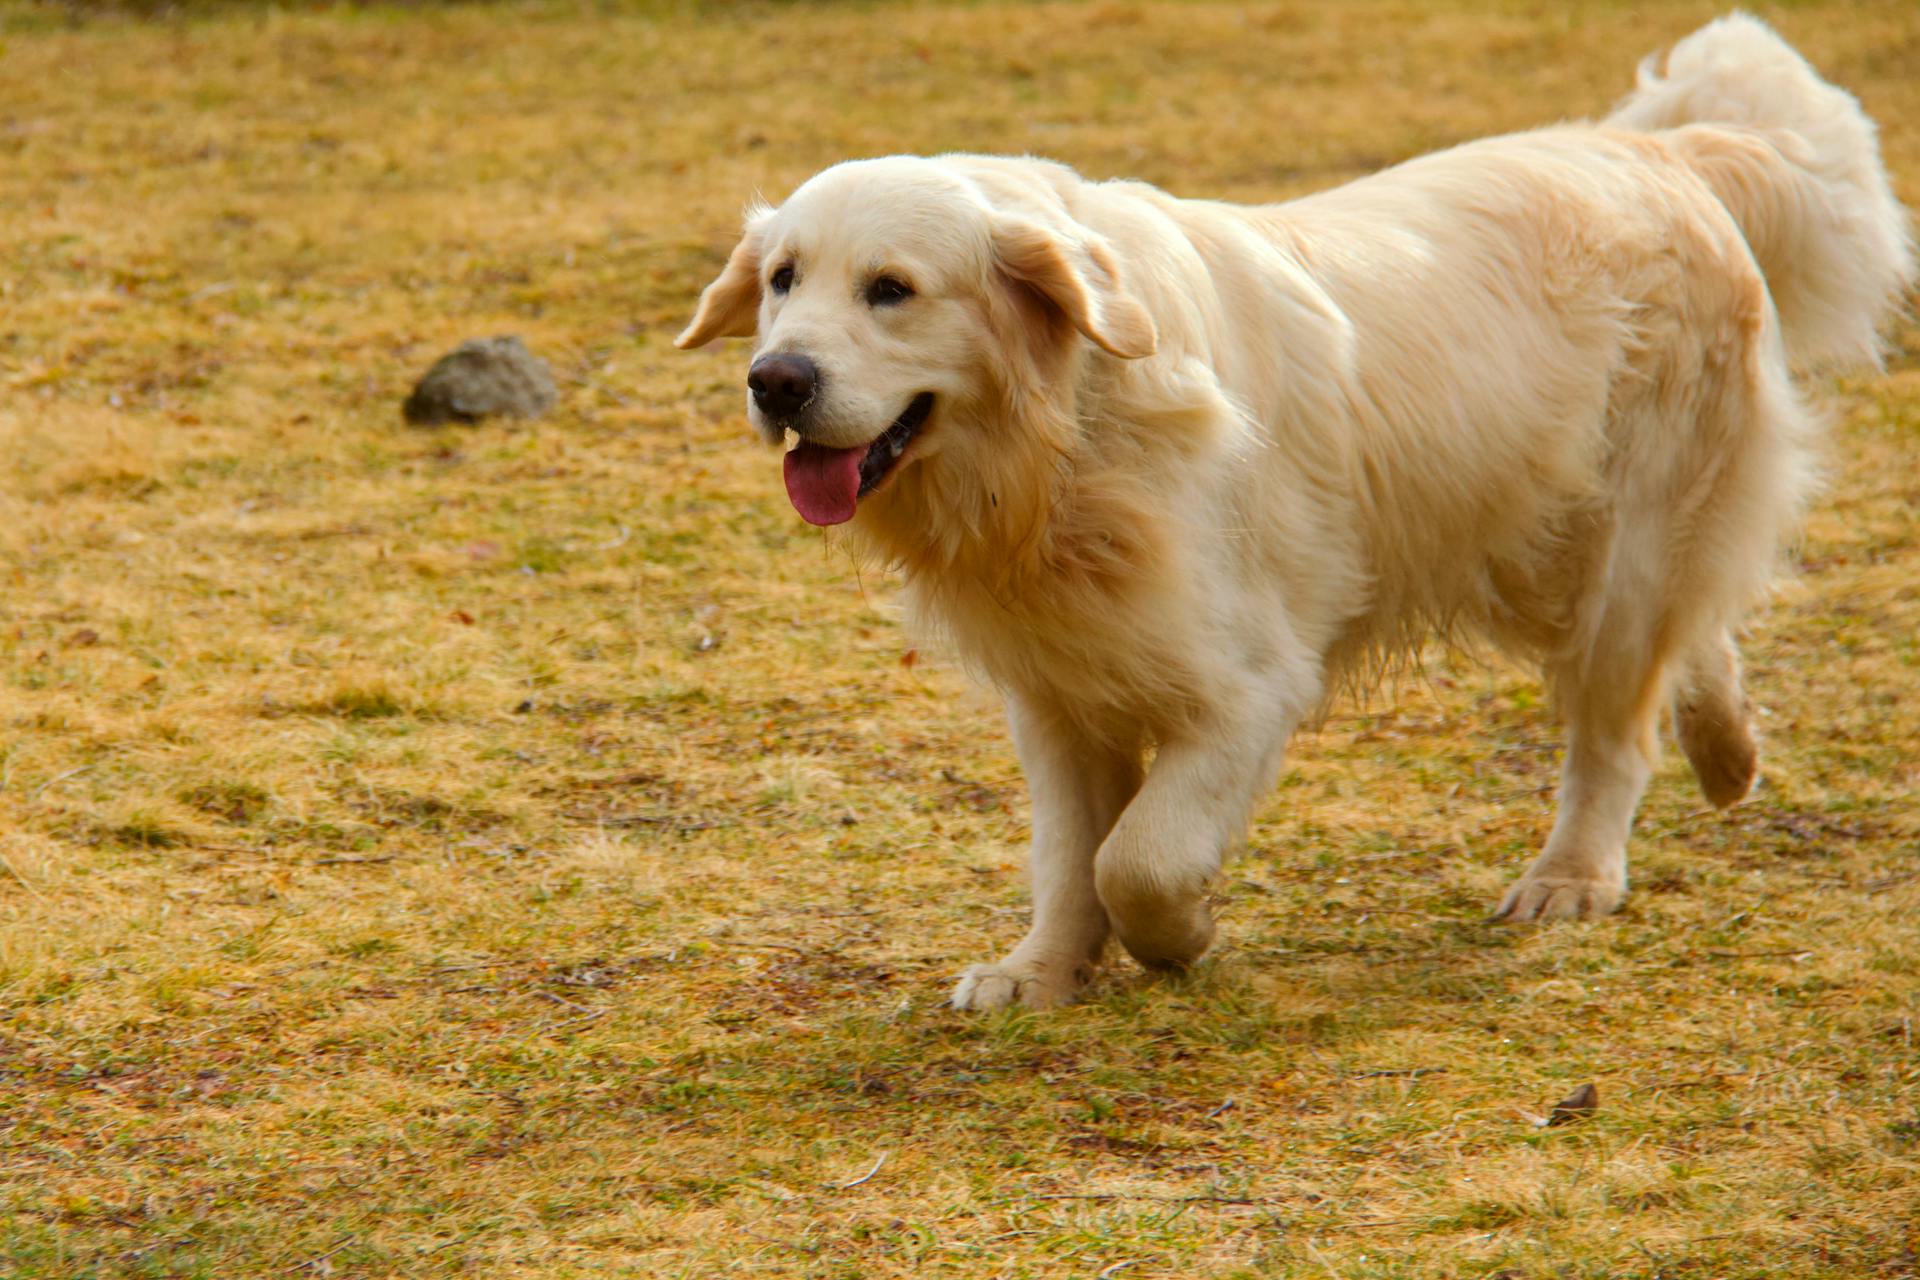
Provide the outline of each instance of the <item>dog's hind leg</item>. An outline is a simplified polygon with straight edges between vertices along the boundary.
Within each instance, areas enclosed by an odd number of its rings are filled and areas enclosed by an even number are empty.
[[[1741,686],[1738,654],[1730,636],[1723,631],[1691,651],[1679,676],[1672,701],[1675,735],[1710,805],[1724,809],[1745,797],[1754,782],[1759,762],[1750,706]]]
[[[1659,711],[1671,693],[1681,742],[1711,800],[1726,805],[1745,793],[1754,773],[1755,751],[1734,653],[1723,619],[1729,613],[1727,592],[1716,593],[1711,570],[1722,562],[1674,551],[1672,523],[1661,511],[1643,509],[1618,518],[1608,590],[1591,625],[1587,650],[1549,665],[1548,671],[1567,726],[1568,743],[1556,820],[1541,854],[1504,896],[1495,917],[1512,921],[1602,916],[1618,908],[1627,888],[1627,841],[1636,808],[1657,760]],[[1766,541],[1747,539],[1765,551]]]
[[[1771,314],[1758,279],[1733,276],[1729,290],[1696,298],[1697,307],[1723,306],[1704,360],[1681,364],[1645,385],[1666,395],[1644,395],[1614,418],[1613,475],[1606,486],[1620,505],[1593,527],[1605,543],[1594,597],[1573,628],[1585,641],[1548,666],[1570,732],[1560,808],[1544,850],[1502,900],[1497,915],[1512,920],[1597,916],[1616,909],[1625,892],[1627,832],[1656,755],[1658,711],[1672,694],[1677,735],[1711,802],[1725,806],[1746,793],[1754,775],[1757,754],[1729,631],[1769,582],[1783,533],[1801,507],[1811,479],[1805,448],[1818,429],[1792,387],[1771,332]]]
[[[1670,686],[1669,670],[1682,637],[1701,634],[1684,597],[1674,591],[1675,572],[1670,560],[1671,526],[1657,506],[1621,513],[1612,520],[1600,595],[1582,629],[1587,643],[1547,664],[1547,673],[1567,728],[1567,748],[1555,821],[1541,853],[1505,894],[1494,916],[1511,921],[1598,917],[1618,909],[1627,888],[1627,842],[1634,814],[1657,757],[1658,718]]]
[[[1093,975],[1111,930],[1093,881],[1096,851],[1141,783],[1140,753],[1094,740],[1064,718],[1023,699],[1007,697],[1008,718],[1030,790],[1032,814],[1031,873],[1034,915],[1028,935],[1001,961],[970,967],[962,976],[951,999],[956,1008],[983,1010],[1019,1004],[1032,1008],[1053,1007],[1070,1001]]]
[[[1665,690],[1661,658],[1645,630],[1638,636],[1613,635],[1608,649],[1574,668],[1553,672],[1568,726],[1568,744],[1556,818],[1543,850],[1505,895],[1494,916],[1509,921],[1596,917],[1616,910],[1627,889],[1627,840],[1635,810],[1652,772],[1660,701]]]

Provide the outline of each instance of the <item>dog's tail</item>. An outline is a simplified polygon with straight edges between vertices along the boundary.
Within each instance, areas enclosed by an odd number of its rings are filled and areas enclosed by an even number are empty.
[[[1879,332],[1917,275],[1908,217],[1892,193],[1879,151],[1876,127],[1852,95],[1822,80],[1805,60],[1762,21],[1738,12],[1713,22],[1674,45],[1661,70],[1657,53],[1641,64],[1636,90],[1620,103],[1606,124],[1638,130],[1676,130],[1665,139],[1682,152],[1734,216],[1760,265],[1778,310],[1789,357],[1800,367],[1820,362],[1878,364]]]

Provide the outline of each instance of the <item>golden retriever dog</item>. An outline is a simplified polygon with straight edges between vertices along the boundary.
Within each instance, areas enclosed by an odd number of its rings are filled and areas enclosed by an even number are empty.
[[[1710,802],[1738,801],[1756,776],[1756,744],[1732,634],[1767,584],[1809,491],[1819,426],[1791,377],[1809,368],[1878,359],[1878,332],[1915,272],[1906,218],[1889,190],[1871,120],[1759,20],[1737,15],[1714,22],[1642,68],[1638,87],[1607,119],[1472,142],[1288,204],[1252,207],[1178,198],[1134,181],[1090,182],[1054,162],[964,155],[857,160],[818,173],[777,208],[759,207],[677,344],[759,335],[748,377],[751,422],[783,455],[791,504],[814,525],[847,524],[856,548],[902,570],[909,614],[1000,690],[1031,791],[1033,926],[1004,959],[967,970],[952,998],[962,1008],[1059,1005],[1087,983],[1112,933],[1146,967],[1185,967],[1211,944],[1207,886],[1278,767],[1288,737],[1335,690],[1411,654],[1429,633],[1480,637],[1539,665],[1566,723],[1567,749],[1557,817],[1543,848],[1496,907],[1507,921],[1601,916],[1623,900],[1629,827],[1650,771],[1663,706]]]

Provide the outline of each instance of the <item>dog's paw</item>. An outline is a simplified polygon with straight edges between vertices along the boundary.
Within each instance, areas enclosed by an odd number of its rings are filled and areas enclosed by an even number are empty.
[[[1128,917],[1114,916],[1115,932],[1125,949],[1142,967],[1152,971],[1177,972],[1195,965],[1210,948],[1214,940],[1216,928],[1208,901],[1203,897],[1195,897],[1192,901],[1176,904],[1164,904]]]
[[[1076,977],[1048,971],[1040,966],[1010,961],[972,966],[963,973],[951,998],[952,1007],[965,1010],[986,1011],[1019,1005],[1032,1009],[1049,1009],[1069,1003],[1084,983]]]
[[[1497,921],[1512,923],[1601,917],[1617,910],[1624,898],[1625,886],[1618,880],[1607,877],[1582,877],[1563,874],[1528,872],[1508,889],[1492,918]]]

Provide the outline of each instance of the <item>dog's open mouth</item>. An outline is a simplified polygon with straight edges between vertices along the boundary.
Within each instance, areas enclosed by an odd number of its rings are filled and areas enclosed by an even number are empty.
[[[791,502],[800,515],[811,524],[823,526],[843,523],[854,516],[858,500],[876,489],[891,472],[929,416],[935,403],[932,392],[918,394],[891,426],[869,445],[840,449],[803,441],[784,456],[784,477]]]

